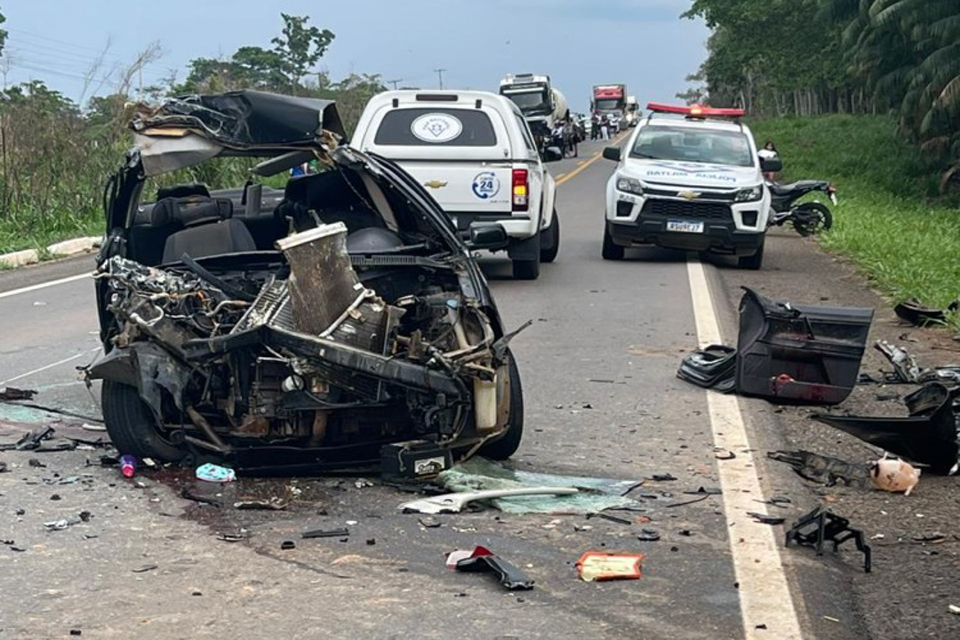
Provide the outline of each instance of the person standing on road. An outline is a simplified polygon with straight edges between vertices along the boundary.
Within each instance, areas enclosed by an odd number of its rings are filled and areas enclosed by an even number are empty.
[[[591,123],[590,130],[591,141],[596,141],[600,136],[600,131],[598,115],[594,114],[591,119]]]
[[[767,140],[759,154],[763,158],[778,158],[779,156],[778,150],[772,140]],[[763,176],[766,182],[776,182],[778,175],[776,172],[764,172]]]
[[[603,140],[609,140],[610,136],[609,127],[609,121],[606,115],[601,115],[601,131]]]

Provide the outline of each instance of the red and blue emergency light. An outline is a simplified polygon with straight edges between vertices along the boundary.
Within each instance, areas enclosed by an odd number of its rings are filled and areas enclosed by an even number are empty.
[[[741,117],[745,115],[744,109],[728,108],[716,108],[700,105],[681,106],[658,103],[648,103],[647,110],[656,113],[665,113],[682,115],[693,118],[720,117]]]

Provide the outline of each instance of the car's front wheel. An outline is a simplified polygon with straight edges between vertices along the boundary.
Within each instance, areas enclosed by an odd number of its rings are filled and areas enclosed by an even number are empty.
[[[625,248],[614,243],[612,235],[610,233],[609,228],[605,225],[603,238],[602,255],[603,259],[608,260],[622,260],[625,252]]]
[[[740,268],[752,270],[759,270],[762,266],[764,254],[764,241],[761,241],[759,248],[755,254],[738,258],[738,267]]]
[[[508,359],[510,404],[508,422],[505,434],[497,440],[485,444],[479,449],[478,454],[485,457],[496,460],[504,460],[512,456],[518,449],[523,436],[524,410],[521,379],[513,353],[508,350]]]
[[[103,380],[101,395],[104,423],[113,444],[121,455],[132,455],[139,458],[149,457],[165,461],[178,461],[185,455],[184,451],[163,439],[157,428],[156,420],[148,407],[140,397],[137,389],[132,386],[109,380]]]

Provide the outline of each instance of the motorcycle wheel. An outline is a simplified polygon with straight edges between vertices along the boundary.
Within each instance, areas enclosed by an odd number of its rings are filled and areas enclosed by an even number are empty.
[[[828,207],[818,202],[809,202],[798,205],[791,216],[794,228],[801,236],[806,237],[816,234],[824,230],[829,230],[832,226],[832,214]]]

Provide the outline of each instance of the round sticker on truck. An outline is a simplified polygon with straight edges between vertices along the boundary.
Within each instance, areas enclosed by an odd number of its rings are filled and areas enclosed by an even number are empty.
[[[460,120],[451,115],[443,113],[429,113],[416,118],[411,124],[411,133],[420,140],[431,143],[441,143],[448,142],[458,137],[464,128]]]
[[[500,181],[494,172],[484,172],[477,175],[474,179],[472,185],[472,191],[480,199],[485,200],[494,197],[499,193],[500,187]]]

